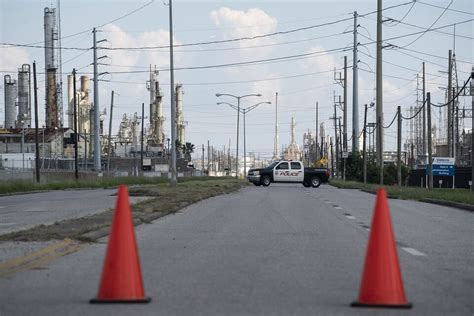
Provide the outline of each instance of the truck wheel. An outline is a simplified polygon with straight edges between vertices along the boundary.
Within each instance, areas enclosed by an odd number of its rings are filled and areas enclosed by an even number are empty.
[[[314,188],[318,188],[320,186],[321,182],[320,178],[316,176],[314,176],[311,180],[311,186]]]
[[[304,183],[303,181],[303,186],[306,187],[311,187],[311,183],[310,185],[309,183],[305,181]]]
[[[261,182],[263,186],[269,186],[271,182],[271,180],[269,176],[268,175],[264,175],[261,181]]]

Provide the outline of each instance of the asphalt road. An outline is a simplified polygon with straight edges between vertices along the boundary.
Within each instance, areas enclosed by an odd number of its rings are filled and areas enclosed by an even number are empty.
[[[0,235],[11,232],[25,229],[42,224],[49,224],[66,219],[76,218],[100,212],[115,207],[116,193],[117,189],[96,189],[88,190],[65,190],[26,194],[6,196],[0,196]],[[131,204],[143,198],[131,197]]]
[[[27,271],[0,280],[0,315],[100,315],[104,314],[127,315],[389,315],[472,315],[474,311],[474,214],[452,208],[410,201],[390,200],[390,205],[406,293],[409,300],[415,305],[412,310],[355,309],[348,306],[357,296],[367,243],[368,232],[375,196],[355,190],[344,190],[326,186],[316,189],[308,189],[298,185],[273,185],[269,187],[248,187],[238,192],[209,199],[189,207],[176,214],[161,218],[151,224],[137,227],[137,234],[146,294],[153,298],[149,305],[89,305],[88,300],[96,295],[105,252],[105,242],[91,245],[78,252],[64,257],[41,269]]]

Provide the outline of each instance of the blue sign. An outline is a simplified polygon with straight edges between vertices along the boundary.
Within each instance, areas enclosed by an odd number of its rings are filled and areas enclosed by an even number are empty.
[[[442,165],[434,164],[433,167],[433,176],[454,176],[455,172],[454,165]]]

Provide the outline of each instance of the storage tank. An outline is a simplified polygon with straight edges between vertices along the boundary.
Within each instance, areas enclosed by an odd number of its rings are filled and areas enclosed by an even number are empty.
[[[4,127],[7,129],[15,128],[16,108],[15,109],[16,104],[15,104],[17,92],[17,88],[16,81],[12,79],[10,75],[4,75],[4,85],[5,107],[5,123]]]
[[[31,127],[31,73],[29,64],[23,64],[18,73],[18,107],[17,128],[26,128]]]

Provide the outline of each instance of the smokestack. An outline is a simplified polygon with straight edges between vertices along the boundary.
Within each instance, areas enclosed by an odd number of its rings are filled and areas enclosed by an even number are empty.
[[[56,69],[57,71],[55,60],[55,45],[58,39],[58,35],[56,25],[56,9],[52,8],[44,8],[44,24],[45,46],[45,62],[46,84],[46,127],[51,128],[59,127],[58,124],[58,113],[57,90]]]
[[[8,129],[15,128],[15,120],[16,112],[15,103],[17,91],[16,90],[17,86],[16,85],[16,81],[12,79],[10,75],[4,75],[4,85],[5,107],[5,128]]]
[[[31,73],[29,64],[23,64],[22,67],[18,71],[18,107],[17,128],[26,128],[31,127]]]
[[[183,108],[183,95],[184,93],[181,84],[177,84],[176,87],[176,109],[177,135],[177,139],[183,146],[185,143],[185,126]]]

